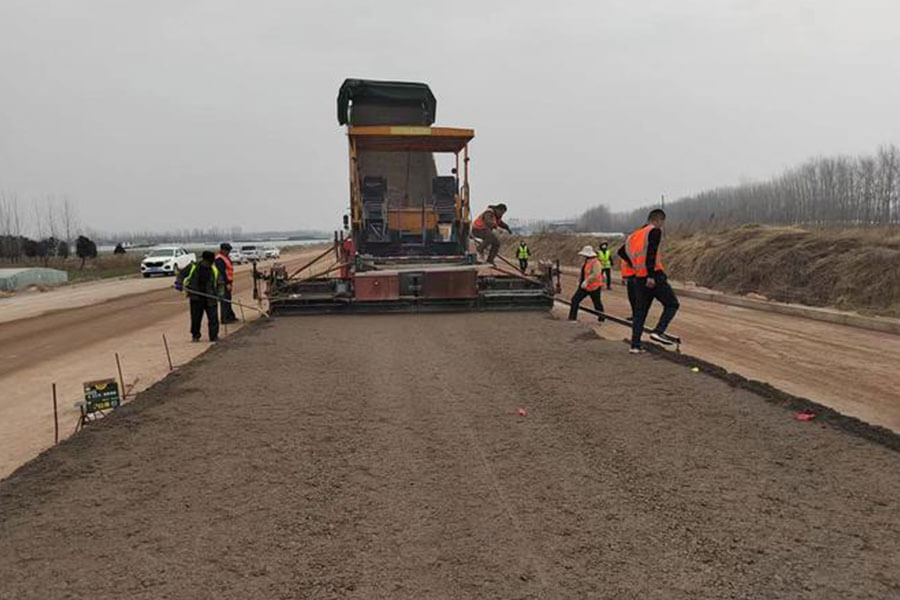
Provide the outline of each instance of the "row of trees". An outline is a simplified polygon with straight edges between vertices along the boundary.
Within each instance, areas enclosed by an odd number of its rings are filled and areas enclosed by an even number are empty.
[[[59,240],[51,236],[40,240],[36,240],[23,236],[0,235],[0,259],[12,262],[19,262],[24,258],[41,260],[46,267],[52,258],[58,258],[65,259],[69,258],[71,251],[70,243],[64,240]],[[75,255],[82,260],[81,267],[83,268],[85,260],[97,257],[97,247],[95,242],[86,236],[80,235],[75,239]]]
[[[900,149],[893,145],[880,148],[875,154],[856,157],[843,156],[816,158],[767,181],[710,190],[669,203],[665,208],[671,222],[696,227],[711,224],[755,223],[785,225],[804,224],[870,226],[900,224]],[[578,221],[579,229],[586,231],[624,231],[642,221],[651,207],[645,207],[625,213],[613,213],[604,206],[597,206],[583,213]]]
[[[76,211],[69,199],[50,196],[40,199],[32,199],[30,203],[24,203],[13,193],[0,191],[0,260],[18,262],[24,259],[39,259],[46,266],[52,258],[69,258],[74,243],[76,256],[82,259],[82,268],[85,260],[97,256],[97,245],[88,237],[81,234]]]

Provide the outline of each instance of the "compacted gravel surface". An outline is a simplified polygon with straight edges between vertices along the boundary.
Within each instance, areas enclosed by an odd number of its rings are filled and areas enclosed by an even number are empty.
[[[900,454],[817,422],[797,422],[792,414],[746,391],[654,356],[629,356],[622,341],[601,340],[587,328],[538,313],[283,317],[247,328],[139,396],[131,404],[27,464],[0,484],[0,598],[153,598],[228,599],[331,598],[691,598],[898,598],[900,592]],[[625,334],[607,323],[610,339]]]

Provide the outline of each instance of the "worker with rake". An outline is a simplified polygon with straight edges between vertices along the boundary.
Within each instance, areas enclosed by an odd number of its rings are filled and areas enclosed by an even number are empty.
[[[571,299],[570,311],[568,317],[569,321],[576,321],[580,303],[587,297],[590,296],[596,311],[603,313],[604,309],[601,297],[603,281],[602,267],[593,246],[587,245],[577,254],[585,258],[581,271],[579,285]],[[605,321],[602,315],[597,317],[600,322]]]
[[[224,274],[220,274],[214,263],[215,255],[210,251],[203,251],[200,262],[191,264],[188,268],[178,274],[175,285],[176,289],[184,289],[189,300],[192,341],[199,342],[201,338],[201,326],[204,313],[207,319],[209,342],[217,342],[219,328],[218,309],[219,299],[224,295]]]

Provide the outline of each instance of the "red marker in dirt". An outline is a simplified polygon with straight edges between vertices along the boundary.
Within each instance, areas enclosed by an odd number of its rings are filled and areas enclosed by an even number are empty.
[[[519,416],[522,417],[526,417],[527,415],[527,410],[524,408],[526,407],[519,407],[518,412]]]
[[[811,421],[816,417],[815,413],[809,410],[806,410],[798,412],[793,416],[795,420],[803,422],[807,422]]]

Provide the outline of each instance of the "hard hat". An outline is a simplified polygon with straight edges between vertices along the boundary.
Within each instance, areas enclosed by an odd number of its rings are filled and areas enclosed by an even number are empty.
[[[586,257],[595,257],[596,253],[594,249],[591,245],[585,245],[578,254],[578,255]]]

